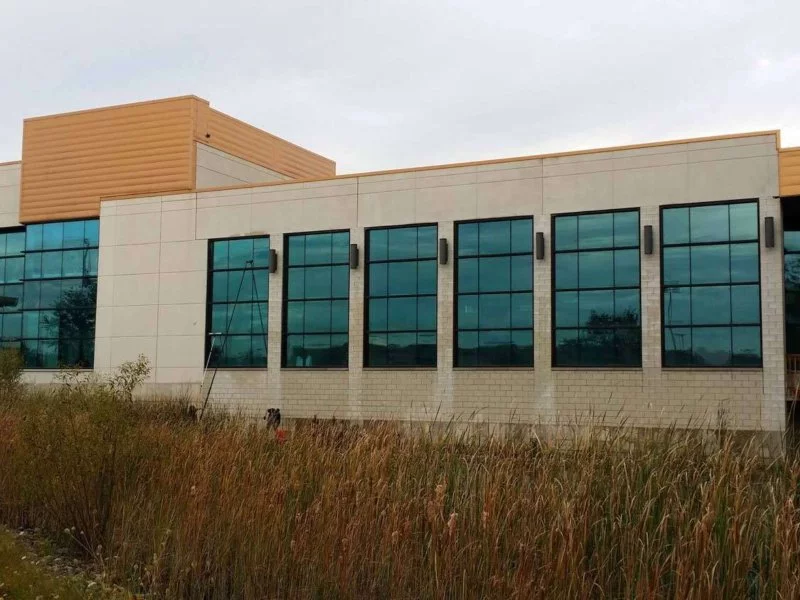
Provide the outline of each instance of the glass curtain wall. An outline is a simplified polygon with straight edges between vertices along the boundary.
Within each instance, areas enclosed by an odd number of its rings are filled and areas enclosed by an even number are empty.
[[[22,309],[22,345],[27,368],[57,368],[63,366],[91,368],[94,362],[94,353],[99,235],[99,220],[91,219],[30,225],[26,227],[25,236],[24,278]]]
[[[24,230],[0,232],[0,334],[2,338],[2,347],[22,350],[22,323],[24,264],[25,234]]]

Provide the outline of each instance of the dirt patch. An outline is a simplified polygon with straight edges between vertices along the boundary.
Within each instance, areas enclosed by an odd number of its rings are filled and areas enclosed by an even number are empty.
[[[128,599],[135,597],[119,588],[107,585],[102,574],[87,563],[71,556],[66,548],[61,548],[53,544],[38,532],[29,530],[15,531],[0,527],[0,600],[27,600],[56,598],[60,600],[85,599],[95,600]]]

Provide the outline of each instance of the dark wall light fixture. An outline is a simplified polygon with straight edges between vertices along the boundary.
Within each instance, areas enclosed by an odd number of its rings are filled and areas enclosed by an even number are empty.
[[[349,265],[351,269],[357,269],[359,265],[359,252],[357,244],[350,244],[349,257]]]
[[[448,243],[446,238],[440,238],[439,241],[438,251],[439,265],[446,265],[448,261]]]
[[[277,257],[277,251],[271,248],[269,252],[268,265],[268,269],[270,273],[276,273],[278,264]]]
[[[644,252],[647,256],[653,254],[653,225],[645,225],[643,234],[644,240]]]
[[[773,248],[775,245],[775,226],[774,217],[765,217],[764,222],[764,241],[765,247],[769,248]]]
[[[537,260],[543,260],[545,255],[545,247],[544,232],[536,232],[535,237],[535,254]]]

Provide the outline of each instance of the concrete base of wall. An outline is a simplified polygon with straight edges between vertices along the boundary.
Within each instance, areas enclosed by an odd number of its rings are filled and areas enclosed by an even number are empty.
[[[471,413],[431,415],[427,418],[371,418],[345,413],[341,415],[297,416],[283,406],[269,406],[265,404],[257,410],[251,403],[241,403],[225,394],[219,395],[212,389],[205,410],[237,416],[259,426],[266,426],[267,409],[280,407],[282,414],[281,427],[291,432],[299,428],[318,426],[364,427],[369,428],[390,425],[405,433],[426,436],[436,440],[501,440],[561,447],[572,447],[592,441],[613,442],[614,446],[622,450],[636,442],[660,440],[667,436],[700,436],[709,453],[727,442],[743,448],[748,445],[755,445],[764,456],[782,455],[787,447],[786,433],[781,430],[757,430],[734,421],[720,423],[717,415],[691,421],[660,422],[652,425],[632,425],[618,414],[600,414],[590,411],[576,412],[559,416],[553,419],[535,418],[486,419],[484,415]],[[204,405],[208,389],[207,384],[159,385],[151,384],[143,386],[139,393],[139,399],[151,401],[174,399],[189,403],[200,411]]]
[[[500,415],[469,413],[432,413],[428,416],[404,416],[399,412],[387,418],[377,418],[345,412],[340,415],[299,416],[285,405],[271,406],[257,386],[249,388],[248,402],[241,402],[241,396],[211,391],[206,405],[210,377],[205,384],[143,384],[135,393],[136,400],[147,402],[178,401],[194,407],[198,416],[205,405],[206,412],[219,412],[238,417],[258,426],[267,426],[266,417],[268,408],[279,408],[282,413],[281,427],[289,432],[308,427],[374,428],[389,425],[404,433],[429,437],[436,440],[466,441],[489,440],[515,441],[540,446],[571,448],[592,442],[607,442],[622,451],[636,443],[662,440],[666,437],[679,438],[685,435],[696,441],[699,435],[706,450],[711,452],[728,442],[742,448],[755,446],[763,456],[776,456],[784,454],[788,448],[800,447],[800,436],[794,431],[755,429],[734,420],[720,422],[716,415],[687,421],[659,421],[644,425],[633,424],[624,419],[625,409],[613,414],[603,414],[589,410],[537,417],[529,412],[504,418]],[[28,378],[28,384],[41,389],[55,388],[60,384],[51,378],[40,377],[37,382]],[[538,401],[533,398],[526,402],[535,405]],[[250,373],[256,376],[263,371]]]

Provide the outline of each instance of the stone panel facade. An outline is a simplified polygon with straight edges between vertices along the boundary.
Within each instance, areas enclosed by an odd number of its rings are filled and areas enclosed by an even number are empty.
[[[341,178],[102,202],[96,368],[104,371],[143,352],[155,364],[151,385],[164,389],[191,389],[196,395],[206,394],[212,373],[204,370],[205,313],[208,239],[268,234],[279,255],[279,271],[269,276],[268,368],[218,371],[210,392],[210,403],[261,417],[268,407],[279,407],[288,418],[397,419],[409,421],[465,421],[492,425],[513,423],[550,424],[587,418],[641,427],[723,425],[741,429],[783,430],[784,424],[784,361],[782,259],[779,239],[775,248],[761,247],[761,277],[763,369],[664,369],[661,365],[661,294],[659,244],[659,207],[673,204],[758,199],[761,223],[766,215],[775,217],[780,231],[776,137],[764,135],[565,156]],[[621,369],[552,368],[550,218],[558,213],[638,207],[642,226],[654,227],[654,254],[641,256],[642,368]],[[453,368],[454,224],[461,220],[525,215],[534,218],[534,231],[544,233],[547,251],[543,260],[534,260],[534,368]],[[438,367],[422,369],[363,368],[364,294],[364,243],[366,227],[437,222],[440,236],[449,242],[451,259],[438,269]],[[295,370],[281,368],[283,240],[287,233],[346,228],[362,252],[361,265],[350,272],[350,341],[348,369]]]

